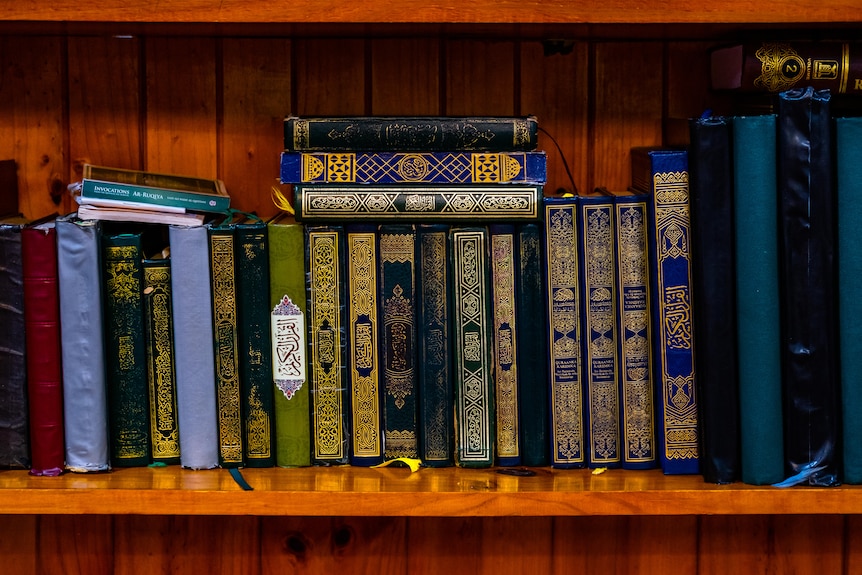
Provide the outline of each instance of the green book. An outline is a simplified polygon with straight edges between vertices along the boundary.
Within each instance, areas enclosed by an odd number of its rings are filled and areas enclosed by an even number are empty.
[[[271,333],[274,391],[274,406],[276,449],[276,464],[280,467],[302,467],[311,465],[309,393],[306,338],[307,314],[303,226],[295,222],[289,214],[280,214],[268,222],[269,242]]]
[[[222,181],[179,175],[130,170],[84,164],[83,175],[79,188],[81,199],[97,202],[101,200],[105,206],[137,205],[142,208],[149,206],[157,206],[189,211],[219,213],[225,212],[230,206],[230,198]]]
[[[179,425],[176,390],[175,352],[173,330],[171,279],[171,261],[163,252],[159,256],[148,258],[143,261],[145,325],[149,396],[151,453],[153,462],[172,464],[180,463]]]
[[[141,233],[106,233],[102,238],[103,260],[103,280],[105,288],[106,356],[111,465],[115,467],[144,466],[150,463],[149,394],[148,388],[146,340],[144,336],[143,262]]]
[[[456,440],[455,464],[462,467],[490,467],[494,462],[494,384],[493,380],[491,300],[490,287],[489,235],[487,227],[455,227],[450,232],[453,287],[454,379]]]
[[[219,465],[226,468],[243,466],[244,461],[242,402],[242,397],[239,370],[239,340],[238,327],[235,234],[235,226],[230,223],[209,225],[207,229],[209,244],[211,292],[212,293],[217,411],[217,423],[219,443]]]
[[[274,416],[274,392],[272,382],[272,354],[269,293],[270,281],[268,228],[266,222],[254,216],[235,223],[235,239],[237,310],[238,321],[241,410],[243,417],[243,441],[245,462],[248,467],[272,467],[275,463],[275,450],[273,426]]]

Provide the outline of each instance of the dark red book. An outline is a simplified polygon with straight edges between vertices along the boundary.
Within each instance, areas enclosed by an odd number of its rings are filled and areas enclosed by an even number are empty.
[[[22,247],[24,298],[25,341],[30,424],[31,474],[52,476],[60,474],[64,467],[63,394],[62,385],[56,233],[53,216],[26,226],[22,231]]]

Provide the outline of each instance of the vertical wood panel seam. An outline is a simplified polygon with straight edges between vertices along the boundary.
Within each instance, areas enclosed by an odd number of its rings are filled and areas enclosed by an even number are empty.
[[[146,163],[147,153],[147,141],[148,103],[147,52],[148,37],[144,36],[140,36],[138,44],[138,90],[139,94],[138,105],[138,122],[139,126],[138,133],[138,164],[143,170],[147,169]]]
[[[447,56],[448,52],[449,39],[444,37],[440,37],[438,47],[439,52],[438,63],[438,114],[445,116],[447,112],[447,101],[448,81],[446,70],[447,70],[448,60]]]
[[[363,79],[364,110],[366,115],[371,115],[374,113],[373,108],[373,54],[372,40],[368,37],[363,39],[364,60]]]
[[[215,79],[215,89],[216,107],[215,111],[216,127],[216,178],[224,179],[224,152],[225,148],[224,137],[224,125],[225,89],[224,84],[225,80],[224,65],[224,37],[214,37]]]
[[[586,154],[587,162],[586,185],[588,190],[595,186],[594,182],[596,170],[596,151],[597,147],[595,142],[596,134],[596,119],[597,79],[596,48],[594,40],[588,40],[587,67],[587,129]],[[579,190],[573,190],[575,194]]]
[[[62,165],[54,172],[60,174],[65,174],[66,178],[72,178],[74,181],[75,176],[72,172],[73,169],[71,155],[71,118],[70,95],[71,91],[70,86],[70,56],[69,35],[64,36],[61,44],[64,57],[61,61],[61,72],[62,123],[61,129],[63,134],[62,151],[60,161]],[[63,193],[60,198],[60,207],[64,204],[67,194]],[[68,181],[63,184],[69,183]]]

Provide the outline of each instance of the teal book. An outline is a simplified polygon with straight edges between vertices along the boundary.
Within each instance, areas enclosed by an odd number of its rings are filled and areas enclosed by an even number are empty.
[[[656,414],[661,469],[667,474],[696,474],[700,472],[700,442],[694,349],[695,344],[692,315],[696,294],[692,295],[690,190],[687,152],[682,150],[645,148],[632,148],[632,183],[634,189],[650,193],[652,198],[651,221],[649,226],[653,321],[656,328],[653,345],[655,381],[657,393]]]
[[[106,231],[102,238],[104,270],[103,276],[105,300],[105,335],[111,462],[112,467],[146,466],[150,463],[149,389],[147,374],[147,354],[144,328],[143,263],[142,238],[140,232],[126,233],[113,233]]]
[[[210,264],[209,268],[212,298],[213,342],[215,357],[215,379],[217,407],[217,423],[219,447],[219,465],[224,468],[241,467],[244,463],[244,452],[241,381],[239,371],[239,319],[237,305],[236,248],[235,225],[228,222],[207,225]]]
[[[419,457],[427,467],[440,467],[451,466],[454,462],[454,406],[452,376],[451,309],[451,271],[449,267],[449,226],[444,224],[417,224],[417,297],[418,317],[417,330],[418,348],[417,353],[419,416]]]
[[[383,380],[380,343],[382,324],[381,310],[378,301],[378,282],[380,262],[376,224],[358,224],[346,226],[345,231],[347,258],[347,328],[350,399],[351,445],[350,461],[352,465],[369,466],[382,463],[384,458]]]
[[[416,257],[416,234],[415,225],[380,225],[378,232],[379,252],[379,296],[378,303],[381,325],[380,352],[385,447],[384,454],[385,459],[418,458],[418,372],[416,362],[417,338]]]
[[[456,434],[455,463],[462,467],[491,467],[494,463],[494,404],[493,367],[491,350],[493,345],[491,313],[489,235],[487,227],[453,227],[450,232],[452,276],[453,282],[453,327],[455,418]]]
[[[859,160],[862,149],[862,117],[843,117],[835,119],[837,166],[837,226],[838,248],[839,333],[841,353],[841,391],[843,415],[843,479],[846,484],[862,484],[862,424],[858,415],[862,410],[862,381],[858,378],[859,363],[862,358],[862,327],[857,320],[862,312],[862,303],[855,288],[862,273],[862,245],[858,237],[862,224],[862,207],[858,201],[862,190],[862,164]]]
[[[614,192],[617,287],[618,358],[620,387],[620,418],[622,469],[648,469],[658,466],[655,427],[655,399],[652,364],[652,348],[653,330],[650,305],[651,298],[648,238],[647,230],[651,197],[647,194],[628,191]]]
[[[271,335],[273,368],[276,463],[279,467],[302,467],[311,465],[311,432],[309,399],[306,284],[305,280],[304,229],[287,214],[281,214],[268,221],[270,246],[269,254],[270,278]]]
[[[547,321],[549,394],[550,460],[553,467],[562,469],[586,467],[587,461],[583,384],[582,337],[578,246],[579,234],[577,230],[579,197],[544,197],[544,221],[545,249],[544,256],[545,294],[548,310]]]
[[[520,433],[522,449],[521,464],[533,467],[550,465],[549,421],[549,396],[546,329],[547,325],[547,311],[543,267],[542,225],[536,223],[518,224],[517,232],[516,309],[519,380]]]
[[[243,445],[245,465],[249,467],[270,467],[275,465],[274,400],[272,361],[269,248],[268,228],[266,222],[255,216],[250,216],[235,224],[236,291],[237,295],[238,338]]]
[[[620,385],[618,369],[618,336],[616,302],[615,220],[614,200],[612,196],[594,192],[579,196],[577,229],[579,233],[578,246],[580,280],[581,322],[583,328],[582,351],[584,370],[584,386],[587,462],[589,467],[620,467],[622,461],[620,420]]]
[[[288,151],[332,151],[336,150],[377,151],[454,151],[458,150],[529,151],[537,148],[538,122],[535,116],[512,117],[500,116],[314,116],[304,117],[291,115],[284,118],[284,149]]]
[[[520,263],[518,257],[518,236],[515,224],[493,224],[489,226],[491,276],[491,294],[494,383],[496,461],[499,466],[520,466],[522,459],[522,447],[520,423],[520,379],[518,337],[519,324],[517,312],[518,302],[516,293]]]
[[[548,161],[545,152],[480,152],[460,151],[438,152],[387,152],[381,151],[359,152],[350,151],[336,152],[292,152],[286,151],[281,153],[280,178],[282,183],[360,183],[371,184],[426,183],[455,184],[505,184],[510,183],[545,184]]]
[[[312,435],[312,462],[317,465],[340,465],[349,463],[350,445],[349,410],[350,403],[347,365],[346,302],[344,228],[340,226],[306,226],[306,258],[310,400]]]
[[[151,455],[153,463],[180,464],[179,425],[176,380],[174,333],[174,320],[172,312],[171,263],[168,249],[143,260],[144,320],[146,341],[149,400]]]
[[[738,345],[741,479],[744,483],[756,485],[774,484],[784,479],[782,385],[780,326],[780,301],[776,164],[776,116],[767,114],[733,117],[733,155],[736,288]]]
[[[503,186],[498,184],[449,185],[404,183],[371,185],[363,184],[294,184],[294,205],[297,220],[309,223],[361,222],[371,218],[379,222],[398,223],[459,222],[462,226],[507,221],[538,221],[543,189],[542,185],[511,184]]]

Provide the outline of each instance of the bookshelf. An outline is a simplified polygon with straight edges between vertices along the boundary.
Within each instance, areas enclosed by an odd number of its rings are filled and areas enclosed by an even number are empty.
[[[79,177],[83,162],[218,177],[225,181],[238,208],[272,216],[270,189],[276,182],[282,118],[287,114],[535,114],[566,156],[577,188],[627,186],[629,147],[683,141],[685,119],[710,108],[721,114],[734,106],[733,98],[708,92],[706,49],[720,42],[750,35],[859,35],[862,13],[848,0],[758,3],[741,0],[669,1],[613,0],[574,2],[461,0],[381,2],[301,2],[86,0],[40,3],[29,0],[0,5],[0,157],[19,161],[19,206],[28,217],[71,208],[64,187]],[[381,573],[539,573],[592,571],[614,573],[862,573],[862,488],[817,489],[706,485],[699,476],[667,477],[658,472],[536,470],[536,476],[516,477],[489,470],[441,469],[272,469],[243,471],[254,491],[242,491],[224,470],[195,472],[169,468],[145,468],[37,479],[22,471],[0,471],[0,553],[13,573],[330,573],[334,570]],[[549,155],[549,189],[572,186],[552,142],[539,139]]]

